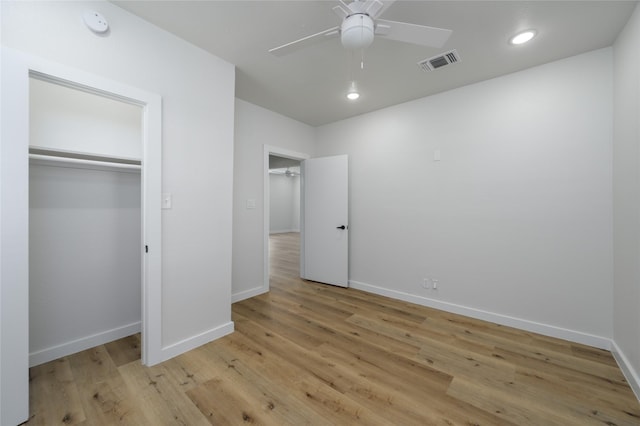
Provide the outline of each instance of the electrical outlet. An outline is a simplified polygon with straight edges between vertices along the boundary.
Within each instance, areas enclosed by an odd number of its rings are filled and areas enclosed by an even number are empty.
[[[438,289],[439,280],[435,279],[431,279],[431,280],[433,284],[433,290]]]
[[[422,284],[423,288],[428,289],[430,288],[429,278],[424,278]]]

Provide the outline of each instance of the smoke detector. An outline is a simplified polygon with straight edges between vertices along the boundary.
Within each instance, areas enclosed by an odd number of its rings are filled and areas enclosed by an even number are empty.
[[[98,12],[94,11],[88,11],[83,14],[83,20],[86,26],[92,31],[97,34],[102,34],[106,33],[109,29],[109,25],[106,19],[103,15]]]

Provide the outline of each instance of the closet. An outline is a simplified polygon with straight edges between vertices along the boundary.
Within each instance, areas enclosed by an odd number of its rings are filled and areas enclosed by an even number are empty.
[[[31,77],[29,83],[30,98],[29,175],[29,349],[31,366],[117,339],[141,331],[142,236],[141,189],[142,107],[54,82]]]

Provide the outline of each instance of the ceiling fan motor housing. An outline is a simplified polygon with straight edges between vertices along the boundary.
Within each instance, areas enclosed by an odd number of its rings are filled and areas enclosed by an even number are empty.
[[[362,13],[356,13],[345,18],[341,26],[341,40],[342,44],[345,48],[354,50],[359,49],[363,49],[367,47],[373,42],[374,36],[374,24],[373,20],[369,15]]]

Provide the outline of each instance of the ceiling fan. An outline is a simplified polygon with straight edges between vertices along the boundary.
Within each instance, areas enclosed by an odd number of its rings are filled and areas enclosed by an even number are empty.
[[[282,56],[309,45],[340,34],[342,44],[346,49],[353,50],[364,49],[372,43],[375,35],[402,42],[410,43],[439,48],[445,43],[452,33],[450,30],[402,22],[391,21],[378,18],[395,0],[388,0],[384,2],[378,0],[355,0],[349,3],[342,0],[338,0],[338,4],[331,9],[342,19],[342,24],[271,49],[268,51],[277,56]]]

